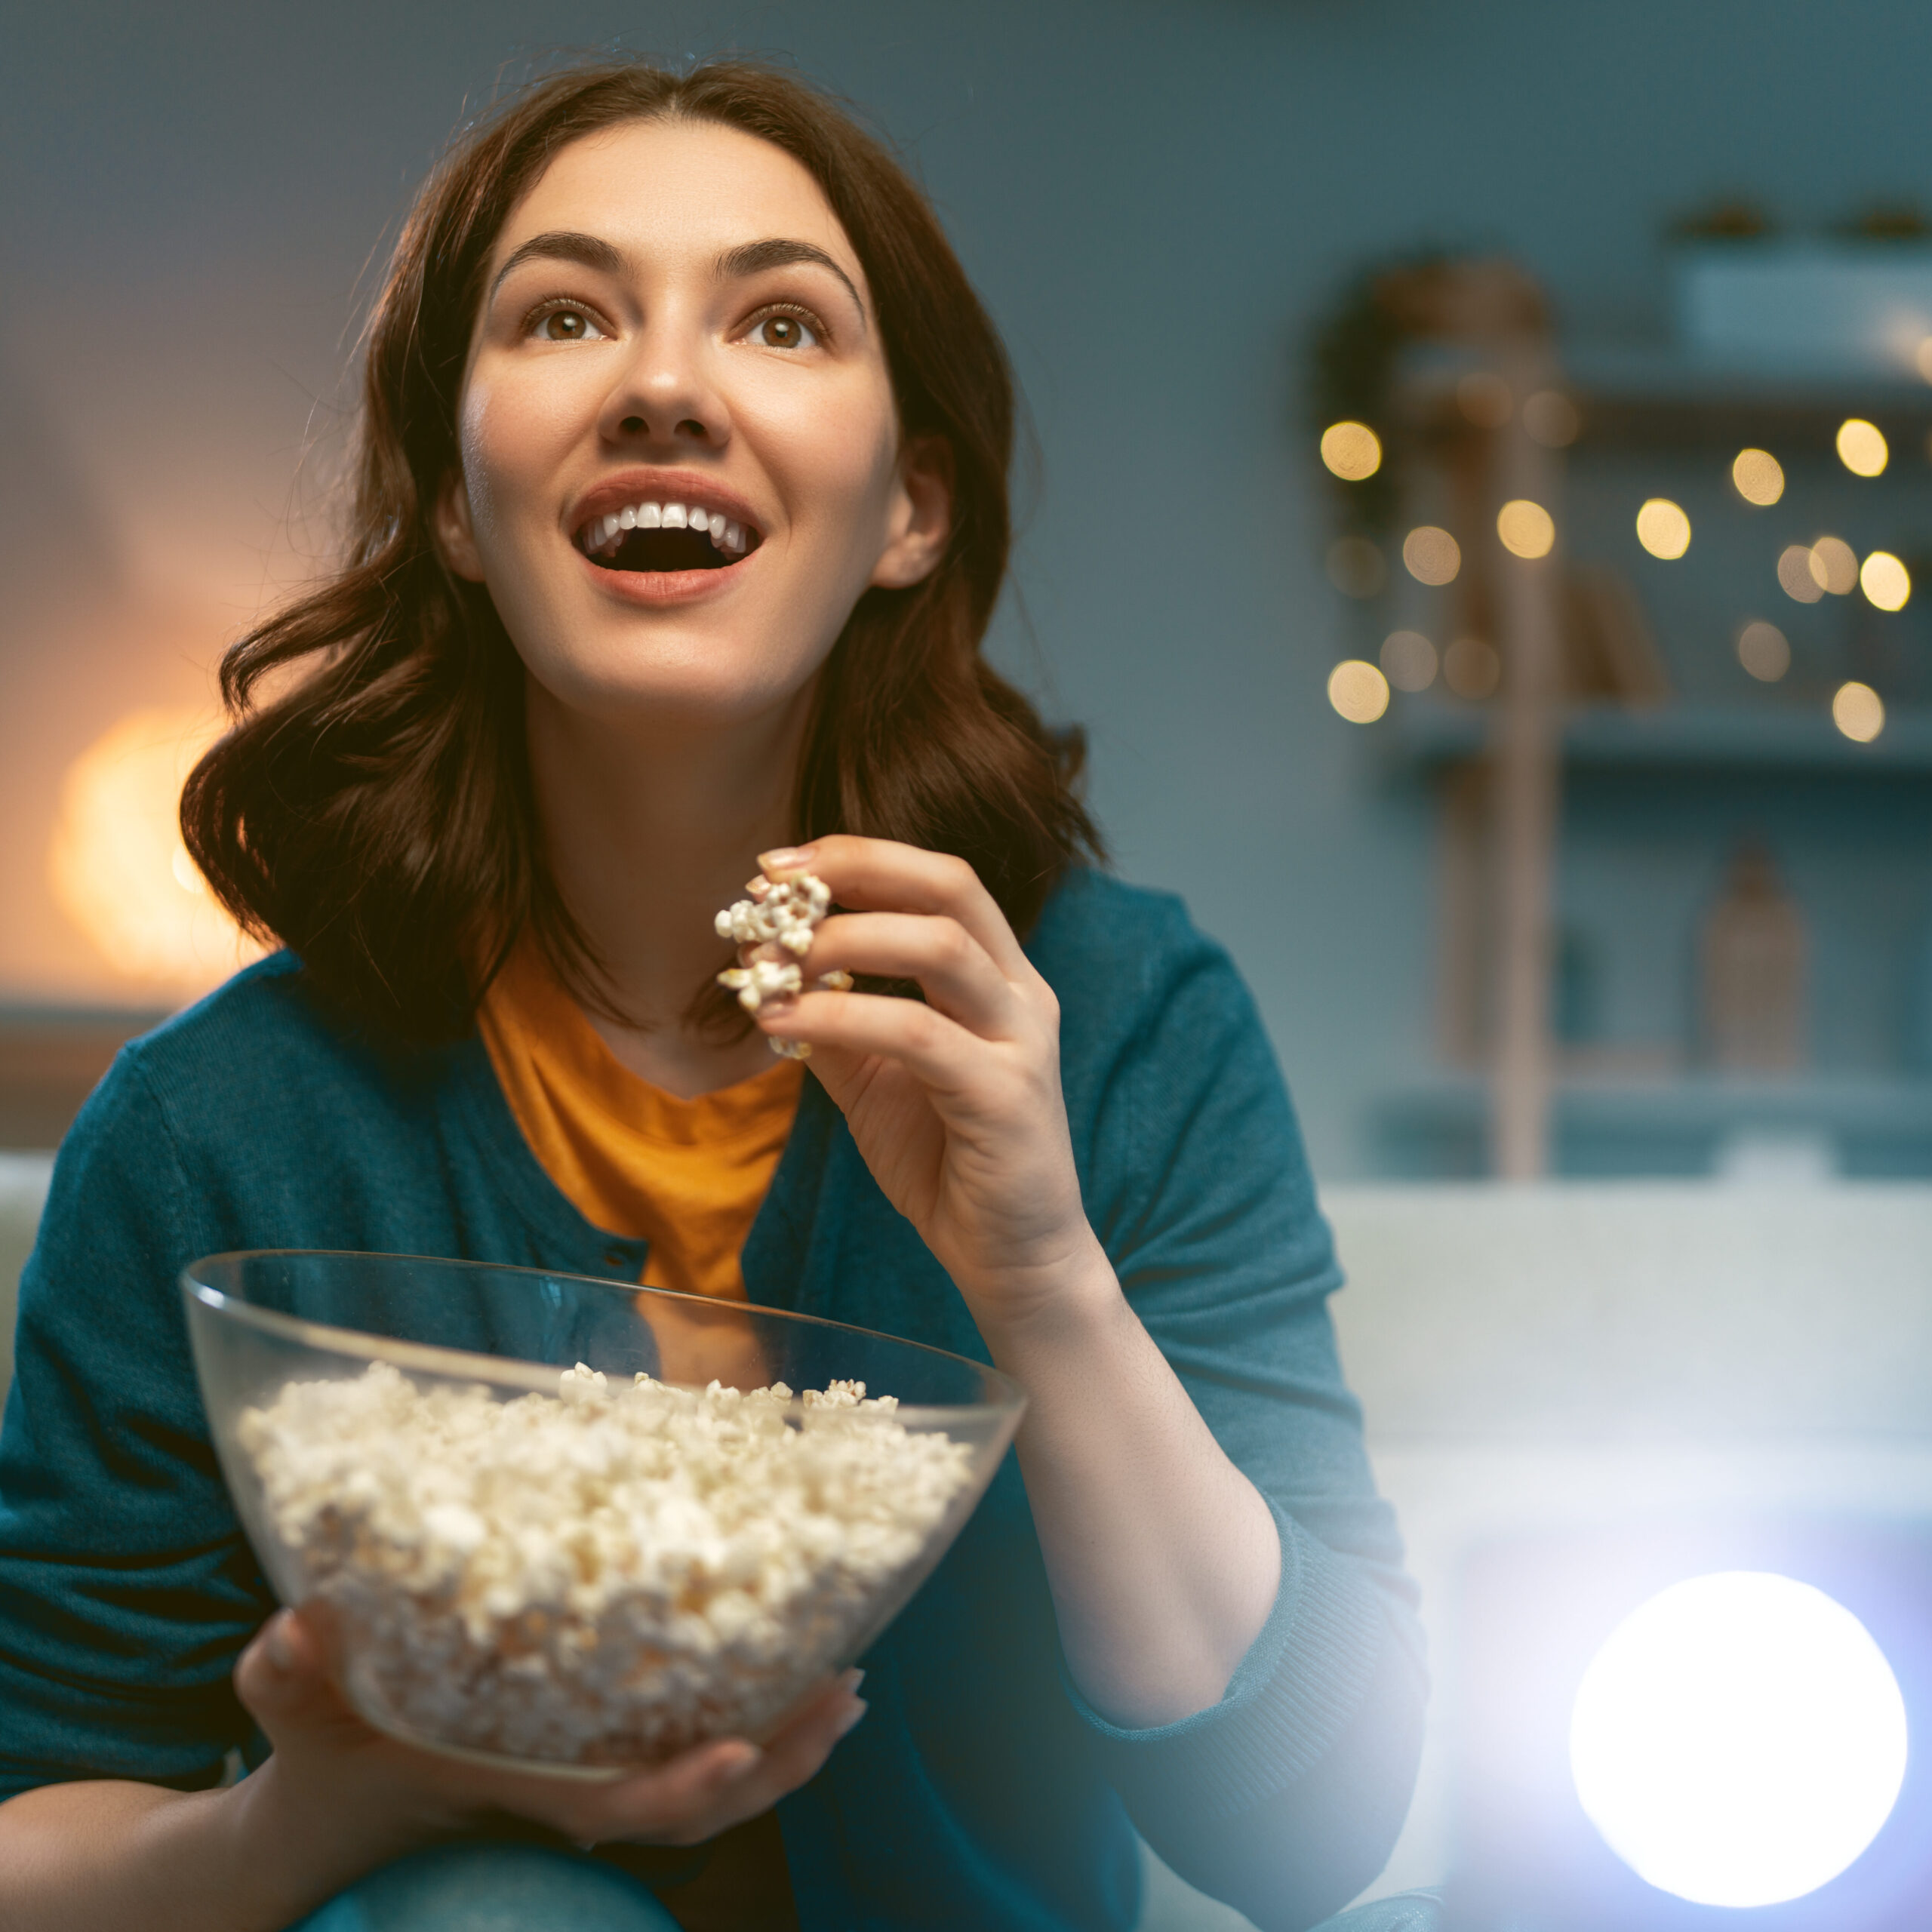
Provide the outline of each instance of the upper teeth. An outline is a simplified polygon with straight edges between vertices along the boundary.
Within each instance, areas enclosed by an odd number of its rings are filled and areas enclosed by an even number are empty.
[[[743,553],[747,547],[747,534],[743,524],[727,518],[723,513],[678,502],[645,502],[625,506],[593,521],[586,529],[583,539],[587,551],[598,551],[612,543],[622,533],[632,529],[685,528],[708,533],[714,546],[722,551]]]

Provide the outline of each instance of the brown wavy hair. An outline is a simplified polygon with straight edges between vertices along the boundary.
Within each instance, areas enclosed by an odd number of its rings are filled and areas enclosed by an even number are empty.
[[[743,62],[711,63],[682,75],[626,59],[577,66],[534,82],[459,134],[414,203],[364,337],[361,402],[344,561],[334,576],[234,644],[220,669],[232,727],[195,768],[182,796],[183,839],[221,901],[249,931],[288,946],[324,999],[373,1035],[424,1044],[466,1032],[482,991],[527,928],[580,1000],[611,1011],[598,959],[545,866],[524,738],[524,669],[486,592],[447,569],[430,531],[438,492],[457,464],[458,392],[488,258],[507,214],[564,145],[617,124],[647,118],[719,122],[773,143],[812,174],[852,243],[872,288],[903,434],[942,438],[952,457],[953,528],[940,564],[920,584],[862,595],[820,675],[797,779],[795,837],[846,831],[898,839],[968,859],[1023,934],[1066,866],[1102,845],[1075,789],[1081,758],[1078,735],[1048,732],[1027,700],[989,667],[980,649],[1008,561],[1014,393],[1004,349],[924,197],[889,153],[838,106],[787,75]]]

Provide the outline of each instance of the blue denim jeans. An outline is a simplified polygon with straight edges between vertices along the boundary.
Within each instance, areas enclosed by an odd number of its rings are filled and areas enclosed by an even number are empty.
[[[412,1854],[369,1874],[290,1929],[290,1932],[676,1932],[675,1922],[645,1887],[607,1865],[543,1847],[518,1844],[466,1844]]]

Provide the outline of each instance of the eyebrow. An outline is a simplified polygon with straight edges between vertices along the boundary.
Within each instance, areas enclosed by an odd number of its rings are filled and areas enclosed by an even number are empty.
[[[720,278],[743,278],[775,268],[794,265],[815,265],[828,269],[845,286],[863,319],[866,316],[866,304],[850,276],[823,249],[804,241],[775,238],[739,245],[720,254],[713,266]]]
[[[577,231],[551,231],[541,233],[519,245],[506,260],[491,285],[492,299],[506,278],[517,267],[527,260],[540,258],[566,260],[605,273],[617,274],[624,267],[624,256],[613,245],[592,235]]]
[[[739,245],[718,255],[713,269],[721,279],[741,279],[781,266],[811,264],[827,269],[845,286],[863,319],[866,316],[866,304],[848,274],[823,249],[802,240],[774,238]],[[491,298],[512,271],[532,259],[565,260],[608,275],[620,273],[626,266],[626,257],[614,245],[595,235],[577,231],[548,231],[521,244],[507,258],[491,284]]]

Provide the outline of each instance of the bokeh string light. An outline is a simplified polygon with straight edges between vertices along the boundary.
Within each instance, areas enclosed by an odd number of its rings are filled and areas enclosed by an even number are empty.
[[[1681,506],[1669,499],[1655,497],[1647,500],[1639,509],[1635,520],[1636,533],[1641,546],[1651,555],[1668,561],[1680,558],[1687,552],[1691,541],[1690,520]]]
[[[1818,603],[1824,595],[1823,583],[1813,571],[1811,547],[1802,545],[1788,546],[1780,555],[1776,571],[1780,585],[1793,600],[1807,605]]]
[[[1555,541],[1555,527],[1549,512],[1540,505],[1527,498],[1507,501],[1497,514],[1498,536],[1506,549],[1518,558],[1533,561],[1548,555]]]
[[[1461,558],[1460,546],[1449,531],[1438,526],[1423,525],[1411,530],[1404,539],[1402,548],[1403,561],[1411,575],[1424,585],[1438,587],[1453,581],[1460,571]]]
[[[1897,556],[1884,551],[1875,551],[1867,556],[1860,571],[1860,583],[1867,599],[1878,609],[1891,613],[1903,610],[1911,596],[1912,583],[1907,568]]]
[[[1885,438],[1876,426],[1865,419],[1848,418],[1840,425],[1835,439],[1837,454],[1845,468],[1856,475],[1869,478],[1881,475],[1887,466],[1890,454]]]
[[[1324,432],[1319,444],[1321,461],[1332,473],[1345,481],[1361,481],[1374,475],[1382,465],[1383,450],[1380,438],[1369,426],[1355,420],[1343,420],[1331,425]]]
[[[1834,724],[1844,737],[1860,743],[1869,743],[1882,733],[1886,720],[1885,709],[1880,696],[1870,685],[1855,679],[1840,685],[1832,699],[1832,712]]]
[[[1577,440],[1582,427],[1581,416],[1574,402],[1566,394],[1554,389],[1536,391],[1524,401],[1522,411],[1523,428],[1532,440],[1544,448],[1558,449],[1567,448]]]
[[[1810,548],[1808,567],[1814,580],[1820,589],[1835,595],[1847,595],[1858,586],[1859,566],[1855,552],[1847,543],[1832,535],[1820,537]]]
[[[1327,688],[1330,704],[1340,716],[1354,724],[1368,724],[1380,718],[1388,709],[1390,697],[1389,685],[1380,669],[1364,660],[1351,659],[1337,663],[1328,677]]]
[[[1392,632],[1383,641],[1380,654],[1381,666],[1390,684],[1397,689],[1411,693],[1426,690],[1435,681],[1438,666],[1438,654],[1433,643],[1426,635],[1412,629],[1401,629]]]
[[[1466,420],[1478,427],[1489,429],[1500,429],[1509,422],[1514,413],[1514,398],[1506,380],[1492,372],[1479,371],[1465,374],[1457,383],[1457,405]]]
[[[1731,473],[1734,486],[1745,501],[1761,507],[1776,504],[1783,495],[1786,480],[1783,467],[1770,452],[1754,447],[1742,449],[1733,461]]]
[[[1788,638],[1776,626],[1761,620],[1746,623],[1738,632],[1735,647],[1740,666],[1753,678],[1764,683],[1780,681],[1789,669],[1792,654]]]
[[[1493,695],[1500,682],[1502,667],[1500,655],[1486,640],[1474,636],[1463,636],[1453,640],[1444,653],[1442,663],[1443,680],[1453,694],[1466,700],[1480,701]]]

